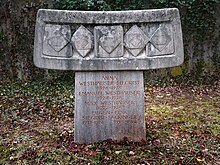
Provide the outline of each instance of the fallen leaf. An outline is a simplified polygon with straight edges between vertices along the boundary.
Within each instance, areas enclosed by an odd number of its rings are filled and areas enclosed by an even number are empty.
[[[123,151],[115,151],[116,154],[119,154]]]
[[[205,160],[198,158],[196,158],[198,162],[203,162]]]
[[[129,155],[134,155],[135,153],[133,151],[129,151]]]

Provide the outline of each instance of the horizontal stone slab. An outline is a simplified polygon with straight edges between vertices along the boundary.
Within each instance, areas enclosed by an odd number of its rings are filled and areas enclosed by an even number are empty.
[[[179,65],[183,63],[184,54],[183,53],[183,45],[180,18],[178,9],[174,8],[168,9],[143,10],[129,11],[73,11],[61,10],[39,9],[37,16],[35,34],[34,57],[34,62],[37,67],[51,69],[85,71],[96,70],[140,70],[171,67]]]

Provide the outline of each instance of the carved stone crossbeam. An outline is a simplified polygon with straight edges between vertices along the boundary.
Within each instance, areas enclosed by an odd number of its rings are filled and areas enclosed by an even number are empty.
[[[183,48],[181,27],[178,9],[173,8],[171,9],[149,10],[131,11],[98,12],[83,11],[39,10],[38,12],[35,37],[34,62],[36,66],[43,68],[67,70],[141,70],[177,66],[183,62]]]

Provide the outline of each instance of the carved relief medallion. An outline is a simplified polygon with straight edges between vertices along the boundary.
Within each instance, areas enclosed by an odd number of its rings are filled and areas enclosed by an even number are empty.
[[[70,45],[69,44],[71,33],[70,27],[67,25],[62,25],[46,24],[44,33],[43,48],[43,54],[46,55],[51,56],[68,57],[72,56],[72,49]]]
[[[76,30],[76,31],[72,37],[71,40],[77,52],[83,57],[84,57],[92,50],[93,46],[93,36],[91,32],[82,25]]]
[[[151,34],[150,41],[150,45],[149,43],[146,49],[147,56],[165,55],[171,54],[174,53],[174,45],[173,40],[172,27],[170,24],[164,23],[160,23],[162,24],[150,28],[153,29],[150,31],[154,30],[155,31]],[[155,27],[157,27],[156,31],[155,28]]]
[[[106,58],[113,58],[122,57],[123,55],[123,30],[122,26],[97,26],[94,28],[95,42],[95,52],[97,57]]]
[[[171,38],[164,29],[160,26],[155,32],[151,38],[151,42],[155,47],[156,48],[160,51],[162,51],[168,44],[171,40]]]
[[[130,53],[134,56],[135,56],[135,57],[139,55],[140,53],[144,48],[149,40],[149,39],[144,33],[137,25],[133,25],[128,31],[125,35],[124,43],[125,41],[125,46]]]

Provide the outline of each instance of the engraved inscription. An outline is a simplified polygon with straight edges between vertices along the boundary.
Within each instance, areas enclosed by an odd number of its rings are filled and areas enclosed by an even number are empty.
[[[84,57],[92,50],[93,46],[93,36],[91,32],[83,26],[81,25],[76,31],[74,34],[71,39],[75,48],[79,54],[83,57]]]
[[[137,25],[133,25],[128,31],[125,35],[125,40],[124,38],[125,46],[134,57],[138,56],[145,46],[149,40],[149,39],[144,33]]]
[[[44,55],[55,56],[65,57],[69,57],[73,54],[71,53],[72,51],[71,47],[69,44],[71,33],[70,27],[67,25],[62,25],[46,24],[45,28],[43,46],[43,53]]]
[[[75,89],[76,101],[75,106],[76,112],[75,117],[76,125],[81,128],[77,128],[84,131],[79,134],[76,134],[76,142],[81,136],[84,137],[84,132],[93,134],[98,131],[98,135],[93,135],[100,140],[108,139],[110,138],[123,139],[124,136],[129,137],[133,141],[137,136],[140,140],[145,138],[144,125],[144,108],[143,91],[143,87],[142,72],[135,73],[136,71],[131,74],[131,71],[124,71],[122,77],[120,74],[113,72],[89,72],[91,73],[84,72],[85,76],[80,77],[76,73],[76,91]],[[93,142],[93,139],[90,139],[89,142]],[[123,130],[127,130],[122,135]],[[136,130],[140,130],[137,134]],[[104,132],[100,130],[105,130]]]
[[[97,26],[94,28],[95,40],[95,49],[96,55],[97,57],[106,58],[113,58],[122,57],[123,55],[123,30],[122,26]]]

